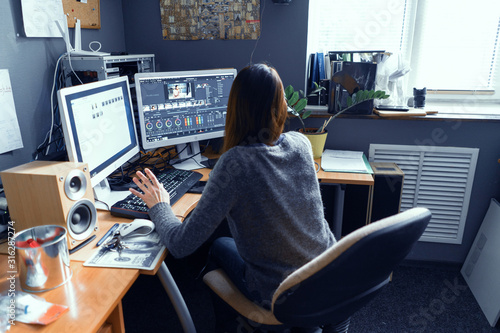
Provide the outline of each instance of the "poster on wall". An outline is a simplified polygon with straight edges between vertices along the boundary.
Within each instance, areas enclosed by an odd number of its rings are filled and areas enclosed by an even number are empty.
[[[11,83],[9,73],[7,69],[0,69],[0,133],[3,133],[0,136],[0,154],[17,149],[23,148],[23,144],[15,107]]]
[[[43,1],[33,0],[21,0],[23,21],[26,37],[62,37],[62,34],[58,27],[56,21],[62,28],[67,25],[61,0],[47,0]]]
[[[242,39],[255,40],[259,38],[260,34],[260,0],[240,0],[236,1],[208,0],[160,0],[160,5],[163,39],[168,40],[200,40],[231,39]]]

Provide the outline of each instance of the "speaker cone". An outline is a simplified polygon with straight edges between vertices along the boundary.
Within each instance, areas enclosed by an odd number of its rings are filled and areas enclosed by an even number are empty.
[[[66,177],[64,186],[64,190],[67,197],[72,200],[77,200],[83,197],[86,191],[87,187],[87,181],[85,175],[82,171],[78,169],[73,169],[75,170],[70,171]]]
[[[72,207],[68,213],[66,221],[68,230],[71,237],[77,240],[82,240],[90,236],[96,225],[97,217],[97,212],[94,204],[90,200],[86,199],[83,199],[76,202]]]

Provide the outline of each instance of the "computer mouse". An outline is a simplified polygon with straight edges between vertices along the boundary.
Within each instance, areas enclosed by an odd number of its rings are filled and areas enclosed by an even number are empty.
[[[119,231],[119,232],[122,237],[141,236],[145,236],[149,234],[154,231],[155,226],[153,222],[149,220],[145,219],[136,219],[131,222],[123,226]]]

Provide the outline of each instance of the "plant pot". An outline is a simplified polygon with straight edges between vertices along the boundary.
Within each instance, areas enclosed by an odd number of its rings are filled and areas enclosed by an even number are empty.
[[[313,157],[316,159],[321,157],[323,152],[327,136],[327,129],[320,133],[318,133],[314,132],[318,129],[310,128],[306,128],[306,132],[304,133],[303,129],[299,129],[299,131],[303,134],[310,140],[312,148],[313,153]]]

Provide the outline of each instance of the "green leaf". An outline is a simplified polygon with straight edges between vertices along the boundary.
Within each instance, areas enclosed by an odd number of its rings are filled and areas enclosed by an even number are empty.
[[[352,105],[353,105],[353,98],[350,96],[348,96],[347,99],[347,105],[348,107]]]
[[[385,92],[380,90],[379,90],[375,92],[374,97],[374,98],[378,99],[385,95]]]
[[[294,92],[289,100],[289,104],[290,106],[294,106],[297,102],[299,99],[299,94],[298,92]]]
[[[311,110],[307,110],[303,113],[302,118],[303,119],[305,119],[311,115],[312,111]]]
[[[363,101],[367,100],[369,92],[370,91],[364,90],[362,90],[358,100],[358,103]]]
[[[307,104],[307,98],[302,98],[297,102],[295,106],[295,110],[300,113],[306,106]]]
[[[290,84],[285,90],[285,97],[288,101],[289,100],[294,92],[294,90],[292,86]]]
[[[359,103],[360,103],[364,100],[363,96],[364,90],[361,90],[356,93],[356,104]]]
[[[367,96],[368,99],[373,99],[375,94],[375,91],[374,90],[370,90],[368,94],[368,98]]]

